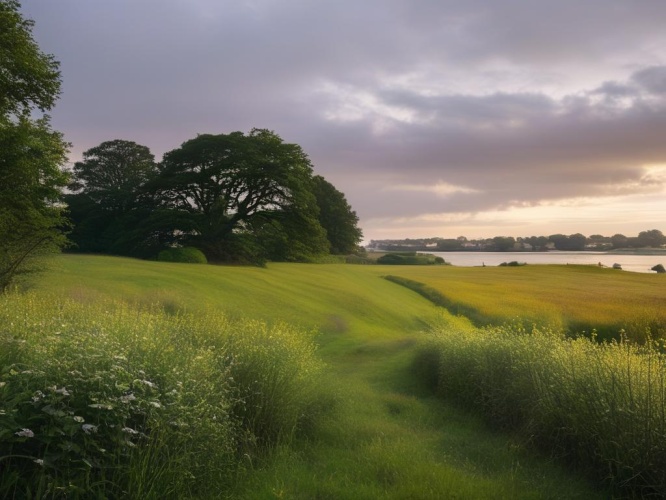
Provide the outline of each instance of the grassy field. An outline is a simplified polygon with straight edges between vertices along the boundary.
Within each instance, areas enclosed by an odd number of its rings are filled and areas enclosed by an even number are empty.
[[[518,267],[457,268],[449,266],[437,268],[403,267],[384,268],[383,273],[406,278],[423,284],[437,291],[444,297],[451,312],[464,314],[478,325],[500,324],[517,319],[569,330],[574,333],[596,329],[601,338],[616,338],[620,329],[624,329],[631,338],[640,339],[645,338],[645,329],[650,328],[655,339],[666,335],[666,275],[633,273],[593,266],[529,265]]]
[[[565,471],[549,459],[537,457],[525,447],[521,438],[490,431],[483,420],[435,398],[428,385],[412,364],[424,331],[433,323],[445,324],[456,330],[474,330],[467,320],[451,316],[409,290],[380,278],[396,267],[368,266],[274,264],[265,269],[171,264],[102,257],[64,255],[55,259],[53,269],[31,285],[35,294],[45,297],[59,296],[92,307],[108,299],[143,307],[160,302],[169,315],[183,310],[197,315],[220,311],[231,318],[255,317],[275,326],[284,320],[302,329],[318,328],[319,356],[325,361],[325,392],[334,394],[335,403],[313,423],[309,431],[273,445],[270,454],[248,454],[245,473],[240,475],[227,496],[239,498],[591,498],[607,496],[603,490]]]

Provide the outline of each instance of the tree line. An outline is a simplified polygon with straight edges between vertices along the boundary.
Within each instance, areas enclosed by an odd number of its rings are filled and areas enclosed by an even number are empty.
[[[315,175],[308,157],[298,145],[285,143],[275,132],[264,129],[253,129],[249,133],[201,134],[165,154],[161,162],[156,162],[148,147],[126,140],[107,141],[83,153],[83,160],[74,165],[68,194],[64,196],[74,226],[70,236],[76,251],[105,253],[150,258],[163,248],[189,246],[200,249],[209,260],[260,263],[266,261],[303,261],[322,254],[346,254],[354,252],[362,236],[357,217],[342,193],[321,176]]]
[[[202,134],[167,153],[158,163],[148,148],[131,141],[113,139],[88,150],[70,172],[65,167],[69,146],[60,132],[52,129],[48,113],[61,93],[61,76],[58,60],[40,50],[32,35],[33,22],[23,17],[17,0],[0,0],[0,290],[5,289],[16,275],[30,270],[37,256],[67,247],[72,251],[97,252],[151,258],[162,248],[191,246],[200,249],[210,260],[261,263],[267,260],[307,260],[326,253],[344,254],[355,251],[362,237],[356,215],[341,192],[321,176],[315,175],[309,158],[298,145],[285,143],[276,133],[263,129],[215,135]]]
[[[503,236],[481,239],[467,239],[464,235],[454,239],[440,238],[373,240],[369,243],[368,248],[379,250],[398,251],[402,250],[459,251],[538,251],[557,250],[566,251],[605,250],[635,248],[659,248],[666,245],[666,238],[660,230],[652,229],[640,232],[638,236],[628,237],[622,234],[616,234],[610,237],[597,234],[588,237],[579,233],[569,235],[555,234],[549,236],[511,237]]]

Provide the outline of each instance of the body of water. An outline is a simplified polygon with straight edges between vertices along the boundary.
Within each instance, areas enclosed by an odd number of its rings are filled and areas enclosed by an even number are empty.
[[[658,264],[666,265],[666,254],[652,255],[615,254],[601,252],[576,252],[550,251],[548,252],[426,252],[444,258],[446,262],[456,266],[468,267],[477,266],[497,266],[504,262],[516,261],[529,264],[561,264],[596,265],[600,263],[605,266],[610,267],[617,263],[621,265],[623,270],[635,272],[655,273],[649,269]]]

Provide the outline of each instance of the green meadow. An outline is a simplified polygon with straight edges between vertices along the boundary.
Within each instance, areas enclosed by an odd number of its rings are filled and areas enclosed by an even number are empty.
[[[572,339],[560,327],[581,324],[606,328],[647,319],[663,294],[661,277],[566,266],[532,266],[496,269],[327,264],[270,264],[265,268],[178,264],[98,256],[64,255],[53,258],[47,271],[0,300],[2,360],[0,431],[0,486],[4,497],[267,498],[605,498],[615,494],[639,495],[664,492],[663,468],[666,444],[664,362],[656,345],[616,342],[602,345],[586,338]],[[446,310],[410,289],[383,278],[389,274],[427,285],[448,299]]]

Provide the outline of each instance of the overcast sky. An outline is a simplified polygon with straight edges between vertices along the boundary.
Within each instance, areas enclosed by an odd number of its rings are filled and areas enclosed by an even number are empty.
[[[148,146],[157,157],[201,133],[224,133],[256,127],[272,129],[288,142],[299,143],[309,155],[316,170],[343,192],[360,217],[365,238],[526,236],[565,233],[636,235],[639,231],[656,228],[666,232],[666,1],[654,0],[22,0],[24,14],[35,21],[34,35],[43,51],[54,54],[61,63],[64,93],[52,113],[53,124],[73,144],[71,159],[106,140],[127,139]]]

